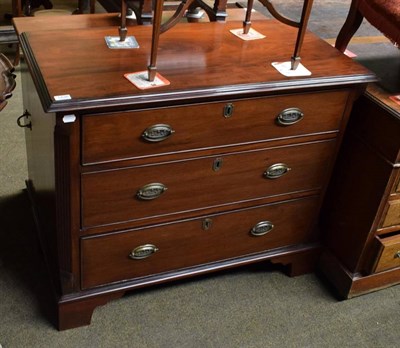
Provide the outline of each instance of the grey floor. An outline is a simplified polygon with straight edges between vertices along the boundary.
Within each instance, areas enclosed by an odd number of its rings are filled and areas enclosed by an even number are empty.
[[[23,112],[19,79],[19,68],[17,68],[18,87],[6,108],[0,115],[0,344],[3,348],[26,347],[179,347],[201,348],[216,347],[220,348],[247,347],[251,348],[278,347],[397,347],[400,341],[400,285],[346,301],[339,301],[324,280],[313,274],[290,278],[266,265],[253,266],[134,292],[95,310],[91,326],[60,332],[56,331],[49,320],[50,314],[48,281],[34,234],[34,228],[27,201],[23,191],[27,171],[23,130],[16,126],[16,118]],[[346,16],[349,1],[316,0],[309,28],[324,38],[334,38]],[[375,45],[375,61],[370,49],[354,45],[350,48],[359,54],[358,59],[375,62],[390,57],[400,58],[390,45],[384,44],[384,50]],[[381,35],[366,25],[357,35]],[[3,52],[11,53],[8,47],[0,48]],[[5,2],[1,2],[0,10],[4,10]],[[286,11],[297,11],[294,6]],[[281,1],[283,8],[289,2]]]

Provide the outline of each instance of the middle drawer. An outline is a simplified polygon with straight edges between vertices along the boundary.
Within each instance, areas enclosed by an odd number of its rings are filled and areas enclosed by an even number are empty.
[[[82,174],[82,225],[86,228],[166,215],[220,206],[227,204],[302,191],[318,189],[324,185],[327,170],[336,147],[336,140],[329,140],[319,142],[299,144],[295,146],[288,146],[235,153],[218,157],[208,157],[114,170]]]

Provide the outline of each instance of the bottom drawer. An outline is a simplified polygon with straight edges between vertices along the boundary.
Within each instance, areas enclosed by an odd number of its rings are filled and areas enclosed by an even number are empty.
[[[379,246],[377,259],[375,268],[374,272],[378,272],[397,267],[400,267],[400,233],[399,235],[392,236],[384,238],[377,237],[377,241]]]
[[[84,289],[105,284],[159,273],[264,251],[270,249],[301,243],[308,241],[311,235],[310,226],[313,221],[318,203],[318,196],[304,199],[295,200],[249,208],[166,224],[105,235],[85,237],[81,239],[82,285]]]

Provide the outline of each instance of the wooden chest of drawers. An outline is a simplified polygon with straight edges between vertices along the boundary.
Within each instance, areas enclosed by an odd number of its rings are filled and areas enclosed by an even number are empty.
[[[326,275],[336,287],[341,297],[349,298],[400,283],[400,126],[400,107],[393,102],[389,105],[383,103],[380,99],[390,101],[389,96],[376,86],[372,85],[364,96],[357,101],[335,171],[327,201],[323,211],[323,227],[326,232],[325,241],[328,248],[321,259],[321,267]]]
[[[373,75],[310,33],[305,36],[304,63],[313,72],[311,77],[289,78],[279,74],[271,65],[274,60],[290,59],[296,31],[274,21],[254,21],[254,26],[258,31],[271,34],[267,41],[244,42],[231,34],[228,30],[242,25],[238,22],[182,24],[161,36],[159,72],[172,83],[167,87],[140,92],[123,77],[124,73],[146,68],[151,31],[146,27],[135,27],[135,34],[141,48],[136,51],[106,49],[103,36],[112,34],[116,28],[97,28],[59,32],[57,36],[41,31],[23,34],[21,40],[30,70],[23,75],[24,101],[32,128],[26,130],[29,172],[28,188],[34,203],[43,241],[52,264],[58,294],[59,328],[63,329],[89,324],[93,309],[130,289],[262,260],[285,264],[293,276],[312,270],[320,250],[317,218],[324,193],[353,102]],[[56,66],[47,59],[48,55],[56,56]],[[70,48],[60,55],[60,43]]]

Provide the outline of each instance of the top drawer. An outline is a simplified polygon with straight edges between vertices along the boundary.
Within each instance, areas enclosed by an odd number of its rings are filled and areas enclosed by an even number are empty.
[[[195,105],[107,114],[88,115],[84,117],[82,122],[83,150],[82,160],[84,164],[90,164],[178,152],[198,150],[208,148],[263,141],[300,135],[336,131],[339,127],[349,91],[334,91],[321,93],[294,95]]]

